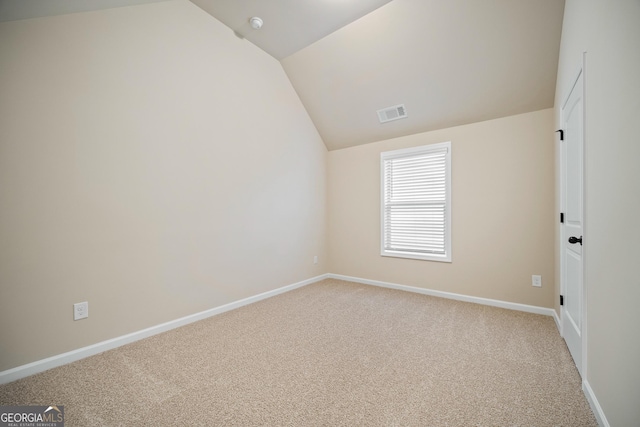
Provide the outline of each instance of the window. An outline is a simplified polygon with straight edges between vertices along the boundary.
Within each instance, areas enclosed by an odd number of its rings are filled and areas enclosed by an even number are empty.
[[[438,261],[451,262],[451,142],[441,143],[381,153],[381,255],[386,256]]]

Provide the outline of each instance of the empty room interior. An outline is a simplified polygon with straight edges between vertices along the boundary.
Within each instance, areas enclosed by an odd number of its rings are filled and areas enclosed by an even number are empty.
[[[640,425],[640,282],[638,271],[640,226],[640,0],[133,0],[0,0],[0,405],[3,425],[41,407],[69,425],[381,425],[444,426],[497,425],[634,427]]]

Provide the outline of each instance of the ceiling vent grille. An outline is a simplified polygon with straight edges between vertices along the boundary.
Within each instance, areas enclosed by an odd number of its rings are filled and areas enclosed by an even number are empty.
[[[382,109],[377,111],[378,116],[380,123],[384,123],[408,117],[406,111],[404,104],[400,104],[395,106]]]

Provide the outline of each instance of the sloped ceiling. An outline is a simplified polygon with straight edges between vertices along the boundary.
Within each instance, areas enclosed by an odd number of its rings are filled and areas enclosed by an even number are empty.
[[[333,150],[401,136],[549,108],[553,105],[564,4],[563,0],[190,0],[228,26],[239,36],[256,45],[280,61],[328,148]],[[168,0],[0,0],[0,20],[22,19]],[[408,118],[382,124],[378,122],[376,110],[404,103]],[[265,21],[262,30],[252,30],[248,21],[251,16],[259,16]]]
[[[98,10],[149,3],[160,2],[169,0],[0,0],[0,22],[35,18]]]
[[[282,60],[283,66],[328,148],[332,150],[410,134],[481,121],[553,107],[564,2],[556,0],[395,0]],[[383,124],[379,123],[375,110],[405,103],[408,118]]]
[[[238,36],[245,38],[279,60],[292,54],[380,7],[392,0],[190,0],[235,31]],[[252,29],[248,20],[254,16],[259,16],[265,23],[260,30]]]

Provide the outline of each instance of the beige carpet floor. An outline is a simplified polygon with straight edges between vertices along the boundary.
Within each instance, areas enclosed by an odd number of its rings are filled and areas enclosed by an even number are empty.
[[[212,426],[217,425],[266,426],[598,426],[582,392],[579,375],[551,317],[542,316],[334,280],[326,280],[251,305],[5,385],[0,386],[0,404],[64,405],[68,426]]]

